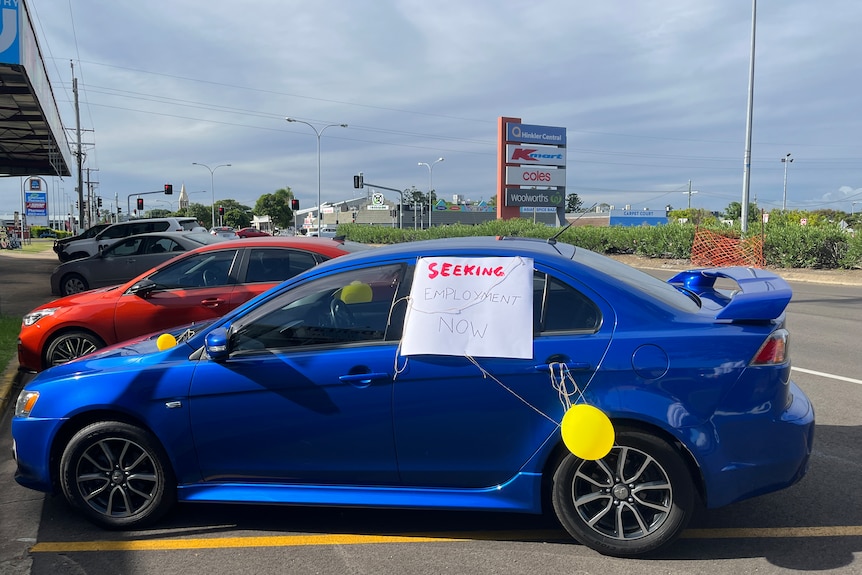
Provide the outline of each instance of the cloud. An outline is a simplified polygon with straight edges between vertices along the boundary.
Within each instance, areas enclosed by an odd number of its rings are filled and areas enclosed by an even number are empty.
[[[489,198],[496,186],[496,121],[499,116],[521,117],[524,122],[568,128],[568,191],[578,193],[586,205],[598,202],[654,208],[687,205],[688,180],[699,194],[691,196],[692,206],[718,210],[741,199],[751,23],[751,4],[735,2],[690,3],[679,0],[593,3],[556,0],[527,4],[510,1],[443,2],[322,0],[318,2],[263,0],[248,6],[219,0],[204,3],[179,0],[167,5],[102,1],[57,6],[44,0],[29,2],[64,124],[75,126],[70,60],[79,83],[87,165],[93,172],[98,194],[124,202],[126,195],[184,181],[189,189],[210,190],[210,173],[191,162],[233,165],[214,173],[217,195],[252,205],[258,196],[289,185],[307,207],[317,202],[317,136],[309,126],[284,122],[289,115],[319,127],[347,122],[349,128],[327,128],[320,139],[321,191],[325,201],[353,197],[352,175],[361,171],[379,184],[397,188],[428,187],[428,173],[416,164],[444,156],[447,162],[435,168],[433,183],[439,194]],[[787,172],[787,207],[851,209],[845,189],[859,190],[861,144],[857,97],[861,62],[854,24],[862,18],[862,3],[837,0],[827,8],[800,0],[758,2],[751,194],[766,209],[782,206],[784,167],[779,159],[791,151],[795,160]],[[74,177],[54,184],[68,196],[74,192]],[[18,182],[0,182],[0,194],[13,194]]]

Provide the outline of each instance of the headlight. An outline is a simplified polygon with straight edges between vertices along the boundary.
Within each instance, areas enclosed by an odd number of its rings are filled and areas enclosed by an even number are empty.
[[[17,400],[15,408],[15,417],[29,417],[30,414],[40,395],[38,391],[23,390],[20,393]]]
[[[23,318],[23,326],[29,326],[34,324],[43,318],[54,314],[60,308],[57,307],[53,308],[47,308],[33,311],[27,314]]]

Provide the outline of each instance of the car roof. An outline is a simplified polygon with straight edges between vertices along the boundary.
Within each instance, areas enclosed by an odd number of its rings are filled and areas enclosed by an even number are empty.
[[[660,300],[666,305],[694,312],[698,307],[691,299],[669,284],[640,270],[593,251],[551,239],[546,240],[530,238],[487,236],[446,238],[395,244],[379,247],[370,252],[353,253],[322,264],[317,269],[322,272],[330,266],[343,266],[372,261],[381,263],[425,256],[480,257],[529,257],[570,274],[575,272],[582,281],[590,282],[598,281],[607,288],[614,286],[614,292],[620,297],[636,297],[645,302]]]
[[[426,253],[437,255],[444,255],[448,253],[459,253],[474,252],[478,254],[492,252],[496,255],[514,255],[556,257],[567,259],[572,259],[576,251],[575,247],[569,244],[553,241],[529,238],[490,236],[470,236],[407,242],[387,245],[376,248],[372,257],[398,256],[414,256]],[[363,254],[349,255],[349,259],[363,258]]]
[[[200,247],[188,253],[207,251],[216,249],[233,248],[260,247],[293,248],[313,251],[326,255],[339,255],[371,249],[368,245],[355,242],[347,242],[330,238],[325,238],[294,236],[257,236],[245,238],[238,237],[227,242],[221,242]]]

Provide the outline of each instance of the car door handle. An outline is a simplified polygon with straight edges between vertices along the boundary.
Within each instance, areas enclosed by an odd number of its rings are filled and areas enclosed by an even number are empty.
[[[383,372],[370,372],[368,373],[352,374],[339,376],[339,380],[345,383],[358,383],[368,385],[374,380],[390,379],[390,374]]]
[[[566,362],[562,364],[570,371],[581,371],[590,370],[592,367],[590,363],[586,362]],[[535,371],[547,372],[552,364],[546,363],[544,364],[539,364],[534,367]]]
[[[215,308],[225,303],[225,300],[221,298],[208,298],[201,301],[201,305],[205,307]]]

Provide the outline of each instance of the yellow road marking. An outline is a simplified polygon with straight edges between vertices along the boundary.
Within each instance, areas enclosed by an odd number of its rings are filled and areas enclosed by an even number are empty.
[[[552,541],[569,539],[564,531],[494,532],[432,536],[389,536],[346,534],[209,538],[134,540],[122,541],[38,542],[29,551],[33,553],[52,553],[75,552],[214,549],[235,548],[381,544],[392,543],[425,543],[458,542],[486,540]],[[862,526],[833,526],[825,527],[757,528],[691,529],[684,531],[680,538],[687,539],[772,538],[838,537],[862,536]]]
[[[373,536],[346,534],[342,535],[311,535],[214,538],[137,540],[121,541],[44,542],[39,542],[29,550],[35,553],[44,552],[123,551],[208,549],[256,547],[275,547],[325,545],[352,545],[386,543],[451,542],[460,540],[453,538],[397,536]]]

